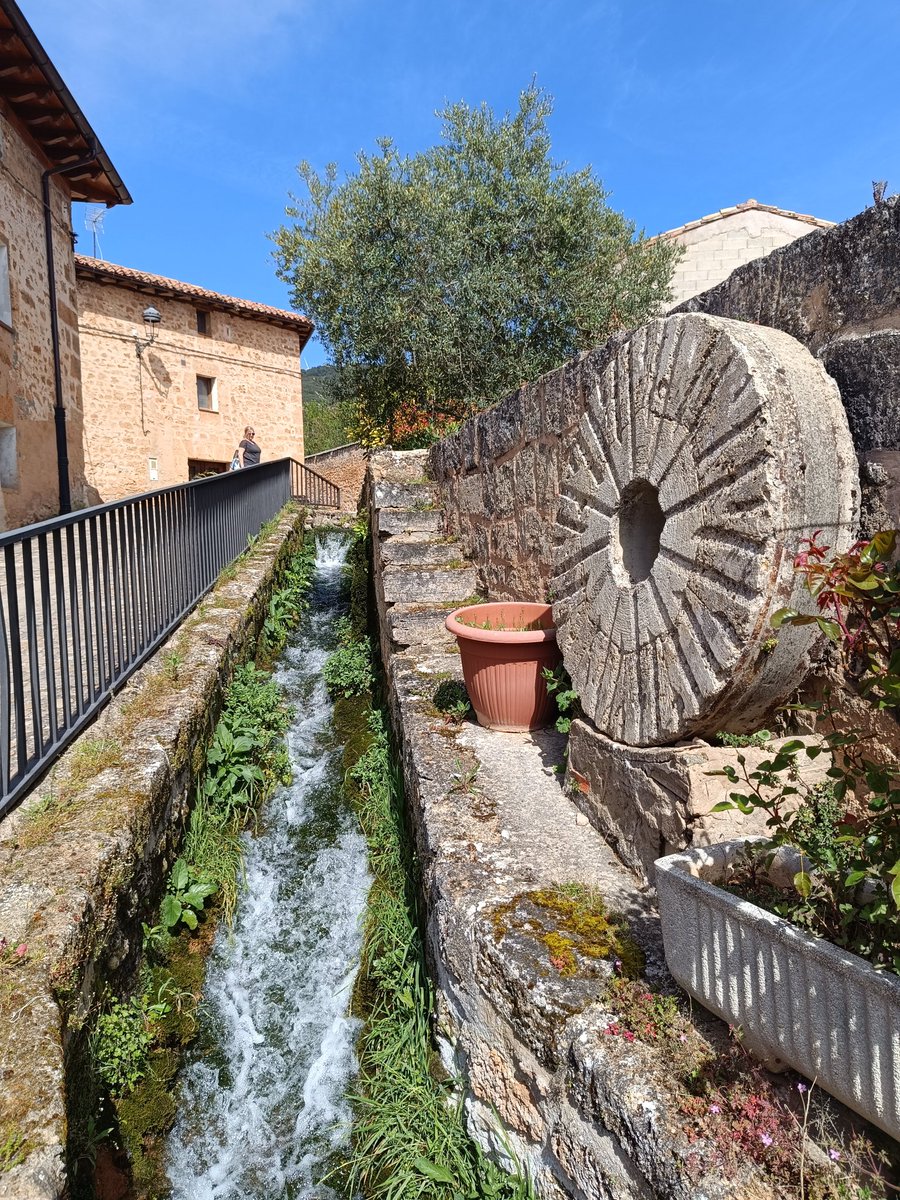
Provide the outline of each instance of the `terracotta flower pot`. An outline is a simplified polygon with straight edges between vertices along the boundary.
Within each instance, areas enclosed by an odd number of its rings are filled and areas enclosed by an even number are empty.
[[[487,728],[503,731],[526,731],[547,724],[552,706],[542,674],[542,669],[555,667],[561,659],[550,605],[508,601],[478,604],[457,609],[446,618],[446,628],[457,637],[466,687],[479,723]]]

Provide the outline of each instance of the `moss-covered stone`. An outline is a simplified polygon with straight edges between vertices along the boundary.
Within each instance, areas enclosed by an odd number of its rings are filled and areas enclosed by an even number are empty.
[[[627,933],[625,919],[609,912],[603,899],[597,890],[577,882],[520,893],[493,911],[492,922],[496,941],[511,932],[524,933],[535,938],[545,946],[550,965],[566,978],[590,970],[590,961],[607,960],[617,965],[616,970],[630,978],[640,975],[644,967],[644,954]]]

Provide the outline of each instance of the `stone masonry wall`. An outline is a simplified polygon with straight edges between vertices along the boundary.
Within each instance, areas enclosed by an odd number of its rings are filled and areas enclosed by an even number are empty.
[[[55,399],[46,253],[41,195],[41,175],[46,166],[28,136],[21,131],[7,106],[0,98],[0,137],[3,169],[0,173],[0,243],[8,252],[12,318],[11,326],[0,321],[0,530],[14,528],[58,513],[58,483],[54,411]],[[66,407],[72,504],[83,502],[82,418],[79,349],[69,195],[63,182],[50,181],[64,403]]]
[[[335,452],[307,457],[305,461],[310,468],[337,486],[341,489],[341,511],[347,513],[356,513],[359,505],[366,472],[367,460],[365,450],[360,446],[356,444],[344,448],[340,448]]]
[[[900,524],[900,200],[895,198],[827,231],[816,231],[738,269],[721,285],[681,306],[678,311],[698,311],[769,326],[791,334],[818,356],[839,386],[862,469],[863,531]],[[603,371],[620,339],[617,335],[607,344],[524,386],[492,408],[465,422],[457,433],[432,447],[428,469],[440,488],[449,533],[457,535],[465,556],[473,560],[490,599],[545,599],[550,573],[551,528],[570,437],[585,408],[586,387]]]
[[[130,286],[97,282],[82,277],[77,281],[85,413],[85,467],[93,504],[188,480],[188,460],[228,465],[247,424],[254,428],[264,461],[287,456],[303,460],[302,386],[297,332],[265,321],[217,311],[209,314],[211,333],[203,336],[197,332],[196,302],[143,294]],[[151,303],[162,313],[155,341],[136,356],[136,340],[148,337],[141,313]],[[196,376],[216,379],[217,412],[198,408]],[[156,479],[151,472],[151,460],[156,461]]]

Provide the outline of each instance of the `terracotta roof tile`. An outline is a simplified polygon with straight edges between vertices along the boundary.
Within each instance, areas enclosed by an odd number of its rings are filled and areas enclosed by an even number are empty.
[[[150,294],[196,301],[211,308],[297,330],[304,344],[314,330],[314,325],[308,318],[296,312],[279,309],[256,302],[221,294],[196,285],[152,274],[87,256],[75,254],[76,277],[103,283],[119,283]]]
[[[827,229],[832,228],[835,223],[810,215],[797,213],[774,206],[760,203],[754,199],[748,199],[747,201],[725,208],[696,220],[663,232],[647,240],[651,242],[661,238],[672,238],[703,226],[744,211],[755,210],[766,212],[806,223],[818,228]]]

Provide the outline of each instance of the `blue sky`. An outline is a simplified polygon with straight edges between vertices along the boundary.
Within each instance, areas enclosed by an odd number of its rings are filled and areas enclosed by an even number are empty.
[[[352,169],[355,154],[386,134],[411,153],[437,140],[436,110],[446,101],[487,102],[500,112],[512,107],[532,76],[556,98],[550,126],[555,155],[578,168],[590,163],[611,193],[611,204],[652,234],[749,198],[838,221],[871,204],[871,180],[886,178],[889,192],[900,191],[900,95],[895,86],[900,58],[900,4],[892,0],[756,0],[752,3],[645,0],[471,0],[467,4],[438,0],[103,0],[20,0],[23,10],[130,189],[135,204],[108,212],[101,241],[104,258],[281,307],[289,307],[288,289],[275,278],[267,233],[280,223],[299,159]],[[91,252],[83,211],[75,207],[80,250]],[[320,349],[311,344],[304,366],[323,361]]]

